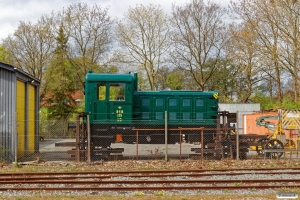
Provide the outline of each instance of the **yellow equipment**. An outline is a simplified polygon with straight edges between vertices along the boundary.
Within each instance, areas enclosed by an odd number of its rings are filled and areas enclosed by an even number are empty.
[[[280,142],[283,144],[284,148],[292,149],[294,148],[298,148],[298,136],[297,138],[293,138],[287,137],[283,130],[299,129],[300,125],[299,111],[297,110],[283,110],[279,109],[278,111],[278,115],[276,116],[263,116],[259,117],[256,121],[256,125],[265,127],[272,131],[274,133],[268,137],[268,141],[274,141],[272,142],[275,147],[273,146],[269,148],[282,148]],[[251,149],[262,149],[267,147],[260,146],[258,147],[251,147]],[[278,120],[277,124],[275,124],[269,121],[267,121],[271,119],[272,120]]]

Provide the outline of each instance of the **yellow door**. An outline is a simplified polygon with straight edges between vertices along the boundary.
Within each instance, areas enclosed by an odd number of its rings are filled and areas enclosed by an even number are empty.
[[[35,118],[35,103],[36,105],[35,96],[35,86],[31,85],[29,85],[29,96],[28,101],[29,99],[28,106],[28,152],[29,154],[34,152],[35,142],[35,127],[36,123]]]
[[[16,100],[17,106],[16,104],[17,112],[17,127],[18,141],[17,152],[18,158],[20,158],[24,156],[25,146],[25,101],[26,103],[25,94],[25,83],[20,81],[17,81],[17,102]]]

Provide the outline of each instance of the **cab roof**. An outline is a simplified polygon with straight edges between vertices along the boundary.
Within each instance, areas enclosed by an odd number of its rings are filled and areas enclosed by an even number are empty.
[[[88,73],[85,78],[86,81],[89,82],[103,82],[101,81],[110,82],[132,82],[134,79],[132,74],[102,74],[92,73]]]

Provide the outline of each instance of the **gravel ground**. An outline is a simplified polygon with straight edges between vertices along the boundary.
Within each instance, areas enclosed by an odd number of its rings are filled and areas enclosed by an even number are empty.
[[[276,196],[274,194],[278,193],[278,191],[269,189],[265,190],[254,190],[250,189],[248,190],[237,190],[223,191],[213,190],[199,191],[193,190],[179,191],[173,190],[175,191],[155,191],[157,192],[149,191],[143,191],[143,196],[153,196],[157,195],[164,196],[176,196],[180,195],[185,196],[200,196],[207,195],[205,196],[225,195],[229,195],[227,194],[234,195],[272,195]],[[0,192],[0,196],[5,197],[33,197],[31,198],[38,196],[67,196],[71,197],[78,196],[110,196],[114,197],[121,196],[129,197],[134,196],[141,195],[141,192],[122,192],[122,195],[118,192],[97,192],[93,191],[79,192],[73,192],[63,191],[53,192],[39,191],[34,193],[30,192],[22,191],[10,191],[6,192]]]
[[[17,172],[64,172],[87,171],[112,171],[135,170],[160,170],[197,169],[227,169],[242,168],[246,170],[253,168],[272,168],[295,167],[300,167],[300,162],[296,160],[281,159],[279,160],[246,160],[242,161],[228,160],[217,161],[209,160],[202,161],[188,160],[183,161],[175,160],[171,160],[167,162],[162,160],[148,160],[144,161],[126,160],[103,162],[88,163],[63,162],[46,162],[40,161],[39,164],[21,165],[12,164],[8,165],[3,163],[0,166],[0,173]],[[282,189],[278,190],[269,189],[265,190],[257,190],[250,188],[247,190],[225,190],[221,191],[215,190],[208,190],[204,191],[190,190],[183,191],[179,190],[169,191],[155,191],[116,192],[97,192],[93,191],[79,192],[74,192],[62,191],[54,192],[38,191],[33,193],[24,191],[10,191],[0,192],[0,197],[3,199],[23,199],[45,199],[45,197],[56,199],[66,199],[68,196],[71,199],[80,199],[90,197],[93,199],[107,199],[107,195],[112,199],[125,199],[133,197],[138,197],[142,199],[165,199],[170,196],[172,200],[178,199],[182,200],[189,199],[213,199],[236,199],[237,195],[239,199],[276,199],[276,194],[279,192],[295,192],[300,194],[300,189],[284,189],[284,184]],[[286,174],[276,175],[263,175],[255,174],[240,175],[234,178],[241,179],[248,179],[279,178],[286,179],[295,177],[300,178],[300,169],[299,171],[299,175],[290,175]],[[207,179],[228,179],[228,176],[222,175],[212,177],[201,177],[202,180]],[[131,179],[127,177],[127,180]]]

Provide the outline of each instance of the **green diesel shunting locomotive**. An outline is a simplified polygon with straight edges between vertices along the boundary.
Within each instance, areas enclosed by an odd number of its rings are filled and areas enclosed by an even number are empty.
[[[90,71],[85,78],[85,112],[90,115],[91,137],[93,144],[100,147],[108,147],[112,143],[116,141],[116,135],[121,136],[123,143],[132,143],[136,141],[136,137],[135,133],[132,129],[140,128],[155,129],[164,128],[166,119],[168,128],[189,127],[204,127],[215,128],[217,124],[218,108],[218,93],[215,91],[210,92],[198,91],[173,90],[153,91],[138,91],[138,78],[136,73],[122,74],[97,74]],[[139,143],[164,143],[165,137],[164,131],[155,130],[157,131],[144,131],[139,137]],[[178,139],[178,135],[169,131],[168,143],[175,143]],[[199,135],[192,132],[188,136],[190,142],[199,142]],[[210,142],[213,137],[209,137]]]

